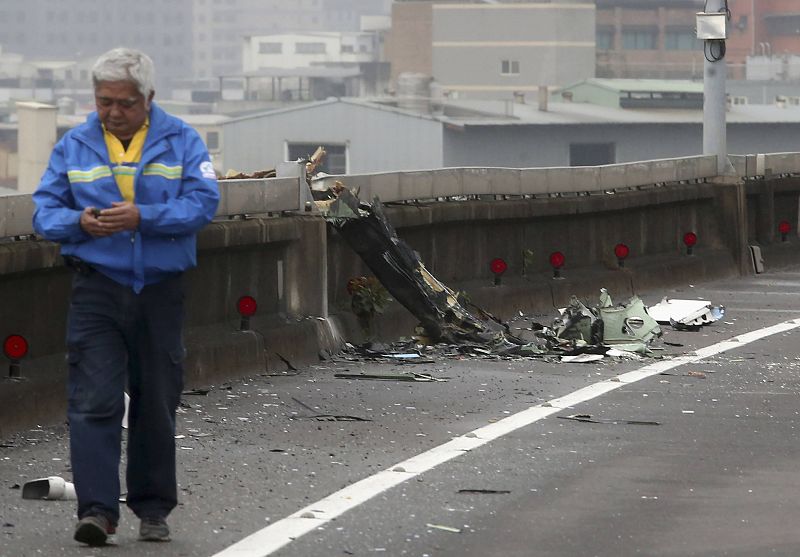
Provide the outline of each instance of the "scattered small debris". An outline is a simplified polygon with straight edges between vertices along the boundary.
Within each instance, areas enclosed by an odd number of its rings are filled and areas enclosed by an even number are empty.
[[[446,382],[447,378],[440,378],[434,377],[428,374],[421,373],[399,374],[364,374],[338,373],[333,375],[336,378],[348,379],[367,380],[397,381],[402,382]]]
[[[210,388],[197,388],[183,391],[181,395],[188,395],[207,396],[211,390]]]
[[[463,494],[510,494],[512,491],[508,490],[484,489],[461,489],[456,493]]]
[[[703,378],[707,378],[706,373],[699,371],[690,371],[685,375],[692,377]]]
[[[218,176],[218,180],[252,179],[263,179],[276,177],[276,170],[274,169],[257,171],[250,173],[239,172],[234,170],[230,170],[223,176]]]
[[[320,421],[347,421],[368,422],[372,421],[371,419],[350,415],[327,414],[319,413],[313,408],[307,405],[295,397],[291,397],[293,401],[305,409],[312,413],[310,416],[301,416],[293,417],[290,419],[303,418],[311,418]]]
[[[557,416],[558,418],[563,419],[589,423],[594,423],[618,425],[618,424],[631,425],[650,425],[654,426],[661,425],[661,422],[651,421],[633,420],[621,419],[612,419],[594,418],[589,414],[574,414],[567,416]]]
[[[448,526],[428,523],[427,522],[426,527],[445,531],[453,533],[461,533],[462,531],[461,529]]]

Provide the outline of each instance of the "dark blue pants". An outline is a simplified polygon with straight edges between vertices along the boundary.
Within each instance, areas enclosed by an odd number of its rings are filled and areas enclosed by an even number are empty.
[[[127,461],[127,504],[138,517],[166,517],[177,504],[177,491],[175,453],[175,415],[183,386],[183,363],[185,351],[182,340],[183,298],[182,276],[176,276],[146,287],[137,296],[131,288],[119,284],[98,272],[89,271],[74,274],[67,332],[69,372],[68,411],[72,469],[78,500],[78,518],[99,513],[104,514],[116,525],[119,519],[121,423],[124,411],[123,391],[127,385],[130,398]]]

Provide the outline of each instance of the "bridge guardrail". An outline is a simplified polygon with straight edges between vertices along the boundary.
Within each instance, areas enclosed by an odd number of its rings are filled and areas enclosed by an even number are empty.
[[[541,195],[575,193],[600,193],[617,189],[667,183],[704,180],[717,175],[716,155],[697,156],[585,167],[515,168],[490,168],[470,167],[333,176],[316,179],[313,184],[314,189],[326,189],[339,179],[350,188],[358,188],[361,199],[370,200],[376,195],[385,202],[483,195]],[[244,214],[256,214],[303,210],[308,191],[301,186],[302,178],[283,178],[228,180],[220,181],[221,200],[216,216],[220,218]],[[738,175],[744,177],[762,176],[766,172],[777,174],[800,173],[800,153],[772,153],[749,155],[731,155],[730,159]],[[31,222],[33,204],[30,195],[0,196],[0,239],[33,234]]]
[[[786,152],[782,153],[753,154],[741,155],[730,155],[729,158],[734,168],[737,175],[745,178],[751,178],[765,176],[766,174],[775,175],[795,174],[800,173],[800,153],[794,152]]]
[[[301,209],[302,192],[299,178],[272,178],[266,179],[224,180],[219,181],[220,201],[215,217],[226,217],[244,214],[260,214],[272,212],[297,211]],[[33,234],[32,221],[34,206],[31,194],[0,196],[0,238],[9,238]]]
[[[519,169],[494,167],[490,168],[467,167],[405,172],[391,172],[323,177],[312,182],[315,189],[326,189],[339,179],[349,188],[357,188],[362,199],[371,199],[377,195],[383,202],[391,202],[415,199],[431,199],[477,195],[539,195],[583,192],[598,193],[625,187],[634,187],[663,183],[706,179],[717,175],[716,156],[710,155],[671,159],[667,159],[598,166],[534,168]]]

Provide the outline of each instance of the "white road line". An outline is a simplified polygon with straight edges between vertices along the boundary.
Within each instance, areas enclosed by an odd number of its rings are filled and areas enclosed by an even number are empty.
[[[790,314],[797,313],[795,309],[762,308],[751,308],[734,306],[730,306],[726,305],[725,307],[727,312],[731,314],[735,314],[747,312],[750,313],[779,313]]]
[[[472,450],[569,407],[595,398],[619,388],[686,364],[692,363],[745,345],[775,334],[789,331],[800,327],[800,319],[795,319],[744,334],[698,350],[694,353],[667,360],[658,361],[633,371],[588,386],[569,394],[529,408],[496,422],[480,428],[394,465],[389,468],[355,483],[303,508],[291,515],[272,524],[217,553],[212,557],[266,557],[305,534],[316,529],[387,490]]]

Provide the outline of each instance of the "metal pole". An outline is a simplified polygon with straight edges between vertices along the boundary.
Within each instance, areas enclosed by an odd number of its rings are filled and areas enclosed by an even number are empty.
[[[704,53],[706,59],[704,63],[704,102],[703,135],[703,153],[709,155],[717,155],[718,169],[718,175],[727,175],[730,165],[727,156],[726,117],[726,86],[727,68],[724,54],[724,42],[705,40],[704,45]],[[706,9],[707,13],[724,11],[725,7],[725,0],[707,0]]]

